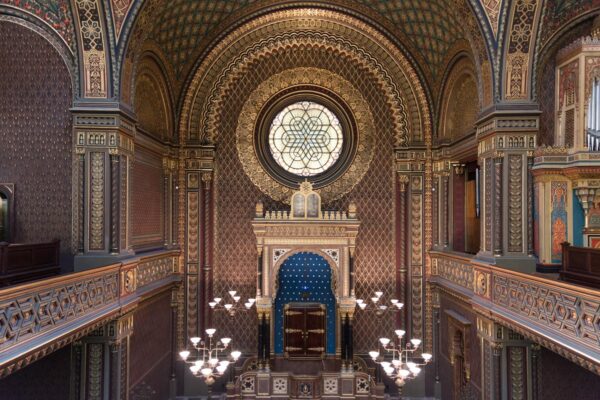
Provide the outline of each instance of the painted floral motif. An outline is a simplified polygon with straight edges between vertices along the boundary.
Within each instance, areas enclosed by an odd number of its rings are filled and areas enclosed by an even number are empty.
[[[15,7],[38,17],[47,23],[58,32],[70,49],[74,51],[74,31],[72,23],[72,18],[68,0],[0,0],[0,4],[4,4]]]

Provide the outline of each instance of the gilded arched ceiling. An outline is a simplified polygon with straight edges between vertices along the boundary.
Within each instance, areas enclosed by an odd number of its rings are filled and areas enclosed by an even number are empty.
[[[315,6],[342,10],[368,21],[390,35],[412,59],[430,92],[441,86],[443,73],[457,44],[463,42],[469,43],[472,52],[483,64],[488,58],[485,42],[479,28],[480,24],[471,8],[470,0],[398,0],[394,1],[378,0],[337,0],[325,2],[313,1],[294,2],[290,1],[246,0],[234,1],[218,0],[148,0],[140,10],[131,32],[128,44],[128,57],[130,61],[145,43],[152,42],[160,49],[173,72],[172,80],[175,87],[175,98],[179,97],[186,81],[191,75],[203,53],[213,42],[245,19],[258,15],[265,10],[271,11],[296,5]],[[496,19],[497,2],[489,0],[482,9]]]

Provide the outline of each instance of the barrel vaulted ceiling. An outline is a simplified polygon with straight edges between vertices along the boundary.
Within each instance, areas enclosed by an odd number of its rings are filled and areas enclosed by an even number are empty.
[[[140,9],[131,32],[128,50],[130,54],[151,43],[162,51],[174,78],[174,86],[180,86],[189,76],[203,50],[227,28],[232,26],[242,18],[267,7],[284,7],[296,3],[344,8],[379,24],[400,42],[415,60],[429,85],[437,86],[451,55],[451,50],[462,43],[462,47],[470,47],[477,56],[487,58],[483,36],[479,32],[479,23],[469,0],[346,0],[299,2],[284,1],[244,0],[235,1],[223,0],[149,0]],[[486,0],[487,8],[480,6],[480,10],[490,10],[491,20],[497,19],[500,0]]]

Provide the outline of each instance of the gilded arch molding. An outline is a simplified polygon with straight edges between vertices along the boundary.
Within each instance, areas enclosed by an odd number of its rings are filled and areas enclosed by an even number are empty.
[[[287,38],[287,46],[300,45],[291,38],[291,31],[308,38],[312,35],[313,45],[328,46],[351,55],[380,81],[393,112],[394,130],[398,135],[397,146],[407,146],[409,142],[431,143],[430,109],[424,89],[415,70],[405,55],[386,38],[369,25],[342,13],[319,9],[300,9],[279,11],[254,19],[225,38],[209,53],[193,76],[182,103],[180,125],[180,137],[182,141],[190,140],[210,143],[216,140],[215,116],[219,115],[222,105],[218,103],[222,97],[223,83],[234,67],[236,58],[243,63],[241,69],[250,65],[251,48],[270,41],[272,48],[262,45],[263,57],[276,50],[276,45]],[[407,116],[408,126],[401,117],[403,111]],[[407,138],[401,139],[402,132],[407,132]],[[402,101],[406,104],[403,110]]]

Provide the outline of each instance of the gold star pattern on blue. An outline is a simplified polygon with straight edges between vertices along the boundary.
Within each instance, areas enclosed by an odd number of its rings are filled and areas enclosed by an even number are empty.
[[[336,347],[335,336],[336,324],[335,297],[332,291],[331,284],[332,280],[330,267],[325,259],[319,255],[308,252],[302,252],[289,257],[280,268],[278,279],[278,291],[275,300],[275,326],[274,349],[276,354],[283,354],[284,309],[286,304],[293,303],[319,303],[326,305],[326,354],[335,354]]]

